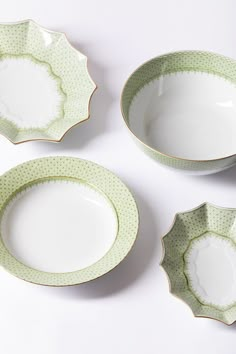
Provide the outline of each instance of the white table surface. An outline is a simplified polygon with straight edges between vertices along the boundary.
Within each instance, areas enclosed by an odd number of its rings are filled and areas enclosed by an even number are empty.
[[[168,229],[176,212],[186,210],[206,201],[223,206],[236,207],[236,168],[211,176],[195,177],[185,176],[165,169],[140,152],[131,139],[121,118],[119,102],[122,87],[129,74],[138,66],[152,57],[169,51],[189,49],[210,50],[236,58],[236,3],[232,0],[147,0],[143,1],[75,0],[9,0],[1,2],[0,21],[12,21],[31,18],[49,29],[66,32],[73,44],[89,57],[89,70],[98,87],[91,104],[91,119],[70,131],[60,144],[34,142],[15,146],[0,136],[0,174],[26,160],[51,155],[71,155],[95,161],[117,174],[131,189],[137,201],[140,212],[140,234],[134,249],[122,264],[109,274],[88,284],[69,288],[51,288],[28,284],[0,269],[0,353],[5,354],[111,354],[172,354],[196,354],[200,353],[235,354],[236,324],[230,327],[212,320],[194,318],[188,306],[168,293],[167,277],[159,266],[161,255],[160,238]]]

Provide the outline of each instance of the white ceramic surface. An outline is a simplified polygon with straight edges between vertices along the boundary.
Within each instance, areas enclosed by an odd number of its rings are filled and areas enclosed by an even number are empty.
[[[61,272],[69,272],[81,269],[93,264],[104,256],[112,246],[117,234],[117,219],[115,211],[112,205],[104,195],[92,188],[86,184],[76,182],[60,180],[56,180],[37,184],[18,194],[10,203],[4,212],[1,224],[1,232],[3,240],[10,253],[23,263],[31,267],[42,271],[58,273]]]
[[[181,72],[179,73],[167,74],[151,82],[142,88],[134,98],[130,108],[129,117],[130,128],[139,139],[150,146],[165,154],[177,157],[195,160],[207,160],[220,158],[231,155],[236,154],[236,86],[225,79],[212,74],[197,72]]]
[[[207,232],[203,236],[193,240],[187,253],[187,262],[186,269],[191,280],[191,286],[196,295],[207,304],[225,308],[231,307],[236,301],[236,245],[228,238],[220,236],[211,232]]]
[[[88,65],[99,87],[91,101],[92,115],[91,120],[77,128],[66,137],[65,144],[58,146],[46,144],[22,144],[16,148],[0,137],[0,151],[4,151],[0,166],[1,173],[23,161],[50,154],[67,153],[94,160],[120,175],[135,192],[140,211],[140,230],[136,245],[128,258],[113,272],[101,279],[75,288],[51,289],[32,285],[16,279],[4,271],[0,272],[1,297],[0,310],[1,352],[7,354],[25,353],[30,354],[132,354],[235,354],[236,326],[228,327],[220,323],[206,319],[195,319],[186,305],[181,301],[168,294],[168,282],[164,273],[158,265],[161,255],[160,235],[166,233],[176,211],[187,210],[208,200],[215,204],[230,207],[236,207],[235,169],[229,170],[220,175],[197,178],[187,177],[174,171],[172,173],[140,151],[134,143],[121,120],[119,101],[122,86],[129,73],[146,60],[161,53],[187,48],[203,48],[236,57],[235,35],[236,31],[236,1],[229,0],[169,1],[149,0],[141,3],[134,0],[109,1],[43,0],[39,2],[26,0],[11,0],[1,2],[1,19],[23,18],[27,15],[33,16],[48,27],[66,31],[70,37],[90,58]],[[107,147],[112,143],[112,153]],[[79,138],[72,141],[71,136]]]
[[[0,61],[0,116],[12,122],[20,129],[41,128],[45,128],[48,124],[59,116],[64,101],[64,97],[60,88],[61,80],[53,75],[48,64],[33,60],[29,57],[3,57]]]

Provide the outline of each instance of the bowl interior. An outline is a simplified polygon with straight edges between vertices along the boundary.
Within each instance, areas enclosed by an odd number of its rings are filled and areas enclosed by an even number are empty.
[[[156,59],[144,65],[134,73],[128,81],[123,93],[122,102],[125,119],[128,126],[137,138],[150,147],[164,154],[175,157],[194,160],[209,160],[229,156],[236,153],[236,142],[235,138],[236,128],[236,106],[235,63],[227,58],[210,53],[192,52],[170,54]]]
[[[236,209],[221,208],[206,203],[201,206],[191,211],[178,214],[171,229],[163,239],[165,252],[162,264],[167,273],[170,280],[171,292],[185,301],[191,308],[196,316],[214,318],[229,324],[236,320],[236,247],[235,239],[236,231],[235,227]]]
[[[210,231],[203,234],[191,242],[189,247],[184,256],[185,260],[185,273],[189,281],[189,285],[192,291],[201,302],[217,308],[225,310],[231,307],[235,304],[236,300],[236,246],[234,242],[226,236],[222,236]]]
[[[3,212],[0,222],[0,228],[1,236],[6,247],[15,258],[29,267],[46,272],[62,273],[76,271],[87,267],[95,263],[103,257],[113,245],[117,235],[118,224],[116,212],[112,204],[104,194],[88,184],[76,179],[58,179],[52,178],[29,186],[27,186],[8,203]]]
[[[64,106],[66,99],[66,95],[62,88],[62,79],[54,74],[49,64],[45,62],[37,60],[31,55],[24,54],[12,55],[6,55],[2,54],[0,60],[0,107],[1,117],[13,125],[20,130],[25,129],[40,129],[44,130],[55,120],[63,117]]]

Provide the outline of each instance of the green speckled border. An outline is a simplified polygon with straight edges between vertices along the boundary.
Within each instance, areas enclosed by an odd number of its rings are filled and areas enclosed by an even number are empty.
[[[168,276],[170,288],[170,292],[186,302],[190,307],[196,317],[207,317],[221,321],[229,325],[236,321],[236,305],[224,309],[214,305],[206,304],[197,297],[192,290],[190,282],[185,267],[186,266],[184,256],[190,245],[191,241],[196,239],[207,231],[222,235],[236,244],[236,209],[218,207],[208,203],[204,203],[198,207],[187,212],[178,213],[169,232],[162,238],[163,246],[163,258],[161,264]]]
[[[60,80],[60,92],[65,95],[64,103],[59,116],[42,129],[20,129],[14,124],[8,120],[2,117],[0,120],[0,133],[16,144],[28,141],[35,140],[60,141],[68,130],[79,123],[89,118],[89,105],[91,97],[96,88],[96,86],[89,75],[87,67],[87,58],[73,47],[68,41],[64,33],[50,31],[43,28],[31,20],[27,20],[19,22],[7,24],[0,24],[0,34],[1,50],[0,57],[12,56],[13,57],[27,57],[37,62],[43,63],[49,67],[54,79]]]
[[[135,96],[139,91],[143,87],[151,81],[158,78],[163,75],[179,72],[203,72],[216,75],[230,81],[235,84],[236,82],[236,61],[225,56],[209,52],[199,51],[184,51],[180,52],[174,52],[156,57],[140,66],[128,79],[124,87],[121,97],[121,109],[124,120],[136,143],[144,152],[155,160],[169,167],[182,170],[206,173],[211,173],[219,171],[229,167],[236,163],[236,155],[209,160],[196,160],[184,159],[167,155],[159,151],[154,149],[143,142],[135,136],[129,126],[129,112],[130,106]]]
[[[7,270],[14,275],[24,280],[42,285],[57,286],[77,285],[92,280],[101,276],[110,271],[120,263],[128,253],[132,247],[137,235],[139,220],[137,206],[131,194],[125,185],[114,174],[102,167],[92,162],[70,157],[51,157],[33,160],[17,166],[0,177],[0,216],[9,202],[14,198],[16,194],[25,189],[33,184],[46,180],[65,179],[81,180],[101,191],[110,201],[114,207],[118,220],[119,227],[116,239],[112,247],[105,256],[93,265],[79,271],[64,273],[52,273],[39,271],[31,268],[23,264],[14,258],[8,251],[0,238],[0,264]]]

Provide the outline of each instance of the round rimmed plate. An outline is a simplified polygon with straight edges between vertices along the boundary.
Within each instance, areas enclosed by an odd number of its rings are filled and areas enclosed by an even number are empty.
[[[189,305],[196,317],[205,317],[215,319],[223,322],[229,325],[236,321],[236,213],[236,209],[218,207],[205,202],[204,204],[198,207],[189,211],[177,214],[173,224],[170,230],[163,238],[163,245],[164,253],[162,262],[162,266],[168,275],[170,287],[170,291]]]
[[[12,274],[27,281],[43,285],[58,286],[74,285],[89,281],[99,277],[111,270],[120,263],[130,250],[137,236],[138,224],[138,213],[135,201],[126,186],[114,174],[94,163],[76,158],[66,157],[50,157],[30,161],[16,167],[0,177],[0,264]]]
[[[60,141],[68,130],[79,123],[89,118],[89,101],[96,87],[89,74],[87,67],[87,57],[74,48],[67,39],[64,33],[54,32],[43,28],[30,19],[21,22],[0,24],[0,133],[6,137],[14,144],[35,140]]]

